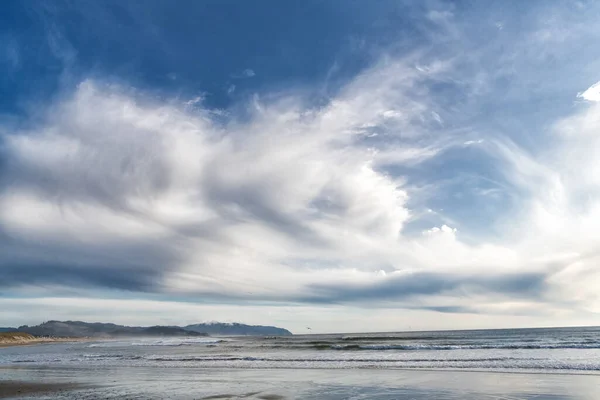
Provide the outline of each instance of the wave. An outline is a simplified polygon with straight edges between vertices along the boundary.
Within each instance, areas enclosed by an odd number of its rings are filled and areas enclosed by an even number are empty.
[[[106,354],[83,354],[78,357],[71,359],[71,361],[77,361],[100,360],[109,360],[113,359],[120,360],[139,360],[144,358],[140,355],[135,355],[113,354],[108,353]]]
[[[222,339],[206,339],[202,338],[188,339],[184,339],[178,338],[176,339],[169,339],[147,340],[143,340],[136,342],[131,343],[131,346],[176,346],[201,345],[213,345],[226,341]]]
[[[343,336],[340,340],[347,341],[392,341],[415,340],[439,340],[444,338],[441,336]]]
[[[326,349],[347,351],[358,350],[404,350],[408,351],[425,350],[466,350],[489,349],[505,349],[509,350],[530,349],[600,349],[600,343],[575,343],[571,344],[567,343],[543,344],[532,344],[528,343],[518,344],[429,344],[414,344],[410,345],[406,344],[399,345],[393,344],[375,344],[363,345],[351,344],[347,345],[343,344],[335,344],[329,345],[323,344],[311,346],[315,349],[322,350]]]
[[[225,339],[207,338],[162,338],[160,339],[140,339],[133,341],[124,341],[120,340],[116,341],[111,341],[111,340],[103,342],[89,344],[87,347],[92,348],[122,347],[137,346],[183,346],[198,345],[213,346],[219,343],[229,341]]]
[[[394,356],[363,353],[321,353],[324,357],[316,357],[315,353],[295,356],[292,352],[285,355],[248,355],[231,353],[197,355],[175,354],[132,354],[119,352],[107,354],[82,354],[72,355],[62,360],[44,357],[36,358],[24,357],[6,361],[10,363],[46,364],[63,362],[90,365],[109,365],[154,366],[162,365],[170,367],[233,368],[269,368],[278,369],[282,368],[349,369],[386,369],[390,368],[415,369],[459,369],[509,371],[524,370],[541,371],[586,371],[592,373],[600,372],[600,360],[589,355],[584,359],[552,359],[541,355],[535,358],[519,356],[515,354],[506,357],[487,355],[478,357],[468,353],[463,356],[449,356],[451,353],[439,353],[439,357],[426,356],[418,358],[418,353],[398,353]]]
[[[418,358],[400,359],[391,360],[387,359],[357,358],[345,359],[347,358],[280,358],[264,357],[242,356],[178,356],[174,357],[164,356],[152,356],[144,359],[151,361],[177,362],[237,361],[274,362],[272,363],[285,362],[300,362],[304,363],[311,362],[326,362],[330,363],[334,362],[353,363],[405,363],[412,362],[410,363],[455,362],[493,362],[523,360],[518,358],[510,357],[467,358],[463,359],[458,358],[452,359],[444,359],[428,358],[422,359]]]
[[[352,359],[338,358],[283,358],[234,356],[220,357],[165,357],[161,356],[147,360],[152,362],[185,363],[195,363],[205,366],[225,366],[229,368],[330,368],[338,369],[351,368],[396,368],[419,369],[451,369],[492,370],[532,370],[596,371],[600,371],[600,364],[596,363],[566,362],[554,361],[546,359],[537,359],[506,357],[461,358],[439,359],[432,358],[382,359],[356,358]]]
[[[520,343],[495,343],[491,344],[481,343],[406,343],[399,344],[395,343],[343,343],[331,341],[316,341],[282,344],[283,343],[256,346],[256,348],[269,349],[306,350],[306,349],[323,350],[352,351],[368,350],[375,351],[382,350],[380,351],[393,350],[414,351],[421,350],[425,351],[446,350],[485,350],[504,349],[508,350],[547,349],[600,349],[600,342],[595,341],[588,341],[549,343],[538,343],[530,341],[523,341]],[[238,348],[241,349],[248,348],[248,346],[226,346],[230,349]]]

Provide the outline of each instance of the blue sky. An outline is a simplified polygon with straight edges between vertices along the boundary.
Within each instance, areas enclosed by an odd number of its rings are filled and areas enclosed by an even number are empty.
[[[104,1],[6,2],[0,16],[0,324],[33,324],[49,318],[97,320],[139,324],[188,323],[211,320],[278,324],[301,334],[307,325],[317,332],[600,324],[600,299],[597,294],[600,208],[600,138],[600,56],[597,2],[500,2],[318,1],[291,2],[265,1]]]

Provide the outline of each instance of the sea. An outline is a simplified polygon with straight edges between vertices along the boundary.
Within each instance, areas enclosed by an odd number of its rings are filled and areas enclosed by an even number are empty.
[[[600,400],[600,327],[520,329],[310,335],[243,337],[131,338],[86,342],[58,343],[0,348],[0,380],[79,384],[77,388],[51,394],[39,394],[18,398],[137,399],[326,399],[476,399],[509,400],[523,399],[552,400],[561,399],[584,400]]]

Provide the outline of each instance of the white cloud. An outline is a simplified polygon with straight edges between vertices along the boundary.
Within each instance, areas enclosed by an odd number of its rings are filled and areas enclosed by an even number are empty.
[[[558,315],[566,321],[592,321],[600,310],[597,270],[600,214],[599,105],[584,103],[571,115],[556,122],[545,112],[543,123],[518,124],[527,90],[493,86],[514,78],[559,90],[545,79],[519,73],[564,47],[573,35],[557,36],[555,26],[537,26],[522,46],[512,43],[496,69],[485,56],[495,59],[504,42],[468,52],[470,65],[459,60],[434,61],[421,52],[399,60],[387,57],[349,82],[325,105],[315,107],[297,93],[255,96],[239,116],[233,110],[209,110],[203,104],[202,96],[184,102],[162,101],[133,90],[87,81],[56,103],[45,107],[27,129],[2,128],[3,159],[0,198],[0,287],[16,293],[55,297],[30,300],[34,304],[49,304],[54,313],[73,299],[56,299],[53,291],[120,289],[174,297],[251,302],[242,322],[262,323],[270,312],[273,322],[331,330],[360,316],[360,322],[344,329],[363,330],[365,325],[396,330],[408,319],[415,328],[430,311],[403,311],[401,319],[391,319],[387,309],[448,306],[472,310],[468,320],[456,315],[434,317],[438,328],[502,325],[529,325],[537,312],[540,325]],[[489,292],[467,285],[436,293],[422,293],[407,297],[360,297],[360,290],[383,287],[392,293],[396,282],[417,273],[453,280],[474,277],[484,280],[513,275],[538,276],[542,290]],[[70,308],[64,315],[84,315],[94,309],[123,306],[127,321],[139,310],[159,310],[166,323],[195,322],[199,319],[240,319],[239,306],[115,300],[95,301]],[[461,39],[457,13],[441,10],[427,15],[441,29],[448,29],[453,35],[444,35],[444,45],[459,55],[448,41]],[[490,186],[458,189],[444,197],[440,190],[446,179],[464,182],[463,167]],[[353,304],[342,306],[304,306],[330,288],[351,293],[331,299]],[[469,228],[470,224],[493,214],[495,237]],[[578,96],[598,103],[598,83]],[[367,315],[351,301],[353,287],[359,304],[381,307]],[[489,203],[470,207],[468,190]],[[448,216],[459,201],[469,214]],[[516,113],[506,122],[506,114],[493,114],[495,108]],[[27,304],[25,299],[2,300],[0,304]],[[303,311],[286,319],[286,307]],[[255,76],[249,68],[234,78]],[[509,25],[502,25],[502,35],[512,35]],[[150,312],[139,323],[152,323]],[[529,313],[522,319],[505,315]],[[112,319],[105,312],[97,319]]]
[[[231,75],[232,78],[237,79],[247,79],[256,76],[256,74],[254,70],[252,69],[246,68],[248,69],[245,69],[239,73],[235,73]]]
[[[364,125],[379,126],[390,104],[407,106],[401,119],[392,126],[418,127],[416,114],[427,111],[425,104],[405,94],[415,76],[398,73],[406,70],[401,63],[379,66],[350,84],[329,106],[318,110],[302,108],[300,99],[294,97],[271,104],[262,102],[248,123],[223,127],[211,121],[211,110],[202,109],[201,97],[179,104],[158,102],[116,87],[105,87],[92,81],[82,83],[71,97],[52,107],[44,124],[28,131],[4,137],[13,182],[0,193],[0,218],[4,231],[20,245],[5,256],[24,264],[68,258],[67,251],[73,251],[71,271],[78,263],[112,271],[137,259],[136,270],[147,267],[161,292],[237,296],[248,293],[268,299],[302,296],[310,285],[328,280],[338,280],[358,265],[368,272],[389,263],[410,212],[406,206],[407,194],[401,183],[376,169],[385,152],[388,162],[417,164],[439,151],[413,146],[402,156],[398,147],[393,157],[382,144],[383,153],[355,144]],[[291,261],[308,256],[341,266],[332,275],[319,269],[297,270]],[[155,263],[139,256],[140,246],[150,246],[153,252],[162,253]],[[31,239],[47,248],[45,255],[26,256]],[[113,251],[116,242],[122,250]]]
[[[582,98],[588,101],[595,102],[600,102],[600,82],[597,82],[582,93],[578,93],[577,97]]]
[[[303,108],[299,98],[261,104],[248,122],[223,126],[212,122],[210,110],[203,110],[195,98],[195,109],[173,103],[163,104],[115,87],[103,87],[92,81],[82,83],[72,97],[53,107],[45,123],[32,130],[4,137],[12,181],[0,193],[0,220],[4,231],[15,243],[3,256],[4,263],[16,261],[36,275],[40,265],[52,272],[51,264],[67,265],[65,283],[80,273],[94,285],[179,295],[222,297],[293,303],[312,296],[319,285],[375,285],[403,277],[394,272],[419,271],[453,276],[524,273],[548,273],[548,280],[563,301],[585,301],[587,311],[599,310],[598,297],[591,288],[570,297],[559,274],[567,274],[578,282],[589,277],[588,261],[559,258],[567,250],[586,254],[599,241],[594,228],[600,208],[593,206],[584,218],[570,213],[561,195],[577,188],[565,188],[560,177],[568,166],[595,170],[594,146],[585,146],[590,156],[560,159],[574,153],[557,148],[556,165],[546,165],[510,142],[449,140],[442,142],[420,134],[429,109],[427,96],[413,95],[418,76],[402,63],[383,64],[349,84],[328,106],[320,109]],[[509,231],[500,243],[465,243],[458,230],[447,225],[429,228],[421,238],[408,235],[402,231],[414,215],[409,204],[411,193],[402,176],[392,177],[378,168],[389,164],[413,167],[472,142],[496,157],[512,186],[531,193],[516,236]],[[504,301],[508,311],[514,294],[495,294],[493,302],[465,292],[460,298],[431,294],[395,302],[400,307],[443,303],[458,307],[472,307],[476,297],[478,312],[499,310]],[[361,127],[374,126],[393,138],[397,129],[414,130],[414,139],[395,141],[392,150],[385,141],[367,148],[360,143]],[[555,124],[560,136],[574,129],[583,138],[596,127],[596,107]],[[147,275],[152,282],[124,279],[128,274]],[[389,127],[389,110],[402,109]],[[16,273],[15,285],[27,289]],[[586,184],[585,175],[570,185]],[[530,303],[549,301],[541,295]],[[46,249],[37,254],[31,243]],[[49,278],[48,286],[61,284]],[[578,231],[576,242],[568,236]]]
[[[456,228],[452,228],[446,225],[442,225],[441,227],[434,227],[425,231],[424,234],[427,235],[447,234],[452,236],[454,239],[454,235],[457,231],[458,230]]]
[[[185,102],[186,105],[189,106],[194,106],[200,104],[205,100],[205,96],[203,95],[199,96],[197,96]]]

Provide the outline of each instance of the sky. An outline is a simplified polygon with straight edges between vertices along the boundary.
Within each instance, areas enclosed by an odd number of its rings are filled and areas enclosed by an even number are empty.
[[[550,326],[600,325],[600,24],[599,1],[436,1],[280,0],[43,1],[3,1],[0,16],[0,326],[34,325],[50,319],[112,322],[132,325],[183,324],[216,321],[277,325],[299,333],[387,331]]]

